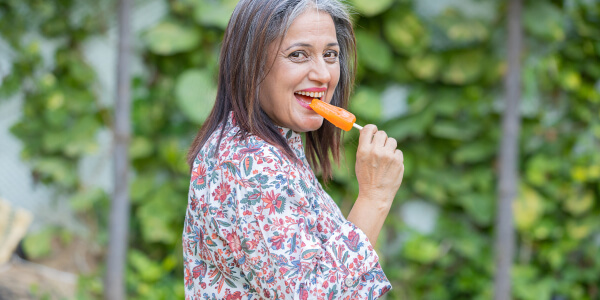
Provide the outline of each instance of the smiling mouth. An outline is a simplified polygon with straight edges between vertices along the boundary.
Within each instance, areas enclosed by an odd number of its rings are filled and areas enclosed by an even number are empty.
[[[299,92],[294,92],[295,95],[307,105],[311,103],[313,99],[317,99],[322,100],[322,98],[325,94],[325,92],[311,92],[297,91]]]

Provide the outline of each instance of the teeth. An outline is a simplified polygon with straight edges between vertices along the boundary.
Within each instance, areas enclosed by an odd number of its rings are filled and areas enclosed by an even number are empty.
[[[294,92],[297,94],[306,96],[314,98],[319,98],[323,97],[325,93],[323,92],[310,92],[301,91],[297,92]]]

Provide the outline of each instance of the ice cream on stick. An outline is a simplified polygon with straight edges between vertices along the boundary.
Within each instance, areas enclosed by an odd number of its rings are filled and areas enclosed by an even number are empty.
[[[310,106],[314,111],[320,115],[339,128],[348,131],[353,127],[361,130],[363,127],[355,123],[356,117],[351,113],[339,107],[334,106],[324,102],[318,99],[313,99]]]

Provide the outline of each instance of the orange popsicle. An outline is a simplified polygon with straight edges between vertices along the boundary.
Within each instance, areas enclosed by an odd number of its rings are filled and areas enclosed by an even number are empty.
[[[363,128],[359,125],[355,124],[356,118],[353,114],[339,107],[334,106],[317,99],[313,99],[310,106],[314,111],[320,115],[339,128],[348,131],[353,127],[354,127],[360,130]]]

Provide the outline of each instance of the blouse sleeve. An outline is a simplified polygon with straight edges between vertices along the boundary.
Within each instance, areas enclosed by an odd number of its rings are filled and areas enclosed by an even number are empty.
[[[232,193],[237,208],[235,225],[230,227],[221,227],[219,234],[228,243],[237,264],[250,289],[269,299],[361,299],[366,294],[375,299],[391,288],[380,267],[378,256],[364,233],[351,222],[330,217],[317,215],[313,206],[317,205],[319,195],[297,168],[274,149],[267,150],[245,156],[241,161],[239,168],[232,168],[230,173],[237,182]],[[319,222],[332,222],[325,225],[332,230],[324,236],[320,231],[324,225]]]

